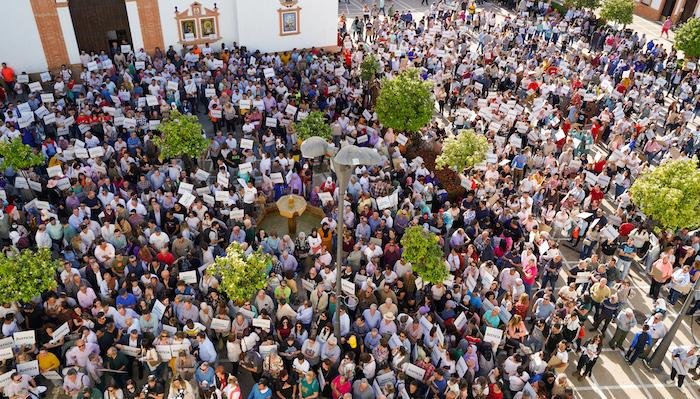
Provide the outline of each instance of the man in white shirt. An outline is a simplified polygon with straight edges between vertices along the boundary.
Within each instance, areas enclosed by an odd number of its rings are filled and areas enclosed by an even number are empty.
[[[40,224],[36,233],[35,236],[36,243],[38,248],[46,248],[50,249],[53,243],[51,238],[46,230],[45,224]]]
[[[254,208],[255,202],[257,198],[257,189],[253,185],[253,181],[248,181],[246,185],[243,189],[243,198],[245,214],[248,215],[254,215]]]
[[[155,249],[159,251],[163,247],[167,246],[170,240],[167,234],[161,231],[160,227],[156,226],[153,233],[149,236],[149,242]]]

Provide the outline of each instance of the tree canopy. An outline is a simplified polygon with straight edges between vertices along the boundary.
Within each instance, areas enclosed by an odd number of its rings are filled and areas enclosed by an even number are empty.
[[[486,137],[471,130],[462,130],[455,136],[453,135],[448,137],[444,140],[441,154],[436,159],[436,167],[440,169],[447,167],[459,172],[485,161],[489,146]]]
[[[615,22],[624,25],[632,23],[634,10],[634,0],[605,0],[602,5],[602,8],[600,12],[600,17],[610,22]]]
[[[414,271],[426,282],[434,284],[444,281],[448,277],[449,272],[444,261],[444,255],[439,243],[439,237],[433,233],[424,230],[423,226],[414,226],[407,229],[401,239],[401,244],[403,247],[402,257],[412,265]]]
[[[385,126],[400,132],[417,132],[432,120],[434,109],[434,101],[431,90],[431,83],[421,80],[416,69],[408,69],[389,81],[385,79],[382,83],[380,93],[377,100],[376,109],[379,121]]]
[[[673,229],[684,228],[694,228],[700,226],[700,171],[697,167],[696,160],[673,160],[666,162],[655,168],[644,171],[635,181],[630,190],[632,201],[650,218],[664,227]]]
[[[369,81],[375,78],[380,66],[379,62],[373,54],[369,53],[364,57],[362,62],[360,66],[360,76],[363,81]]]
[[[687,58],[695,59],[700,57],[700,19],[693,17],[688,20],[684,23],[676,30],[674,40],[674,47],[684,53]]]
[[[300,121],[294,123],[294,129],[297,133],[298,138],[303,141],[310,137],[317,136],[327,140],[331,139],[332,131],[330,126],[327,122],[323,113],[319,111],[311,111],[307,117]]]
[[[54,258],[49,249],[43,248],[36,251],[24,250],[15,255],[8,256],[0,252],[0,303],[19,301],[27,302],[47,291],[56,288],[55,274],[60,266],[60,261]]]
[[[23,143],[20,137],[12,140],[0,143],[0,156],[2,159],[1,168],[11,168],[17,171],[44,164],[44,160],[42,156],[34,152],[33,148]]]
[[[159,148],[161,158],[176,158],[184,156],[189,156],[193,158],[198,158],[207,148],[210,142],[202,135],[202,127],[197,117],[193,115],[184,115],[176,110],[171,110],[169,117],[160,124],[158,128],[162,135],[153,137],[154,142]]]
[[[272,259],[270,255],[266,254],[259,250],[247,256],[245,254],[239,243],[232,243],[226,250],[226,256],[217,258],[214,263],[207,270],[214,275],[219,276],[221,281],[220,287],[232,301],[239,302],[249,300],[261,289],[265,288],[267,281],[267,276],[271,266]]]

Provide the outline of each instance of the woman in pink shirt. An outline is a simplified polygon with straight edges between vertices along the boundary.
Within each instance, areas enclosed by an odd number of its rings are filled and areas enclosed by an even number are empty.
[[[532,287],[534,284],[538,274],[538,269],[536,264],[533,259],[528,259],[528,261],[523,267],[523,274],[522,279],[525,286],[525,292],[530,295]]]
[[[662,286],[668,282],[672,275],[673,271],[673,265],[669,255],[664,253],[659,260],[657,260],[652,266],[651,273],[651,282],[649,294],[654,300],[658,299],[659,293]]]

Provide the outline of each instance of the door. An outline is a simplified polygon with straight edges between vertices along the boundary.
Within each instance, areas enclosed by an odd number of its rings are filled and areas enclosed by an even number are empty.
[[[664,21],[666,17],[671,15],[676,4],[676,0],[666,0],[666,1],[662,10],[661,17],[660,19],[664,19]]]
[[[697,0],[686,0],[686,1],[680,16],[677,22],[678,24],[685,22],[691,17],[692,17],[697,4]]]
[[[131,44],[130,30],[125,0],[69,0],[69,7],[78,45],[80,51],[92,52],[109,51],[113,42],[121,44],[122,40]]]

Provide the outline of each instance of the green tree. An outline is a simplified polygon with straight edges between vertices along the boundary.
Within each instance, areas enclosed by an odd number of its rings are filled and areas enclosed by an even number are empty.
[[[294,123],[293,127],[296,132],[299,139],[303,141],[310,137],[317,136],[327,140],[331,139],[332,131],[331,127],[327,122],[323,113],[319,111],[311,111],[307,117],[300,121]]]
[[[564,2],[565,6],[578,9],[583,9],[594,10],[600,7],[601,0],[568,0]]]
[[[364,57],[362,62],[360,66],[360,75],[362,80],[366,82],[373,80],[379,70],[380,64],[374,54],[369,53]]]
[[[443,281],[448,277],[449,273],[444,260],[444,254],[439,244],[439,237],[432,233],[425,231],[422,226],[415,226],[407,228],[401,239],[401,244],[403,248],[402,256],[406,261],[411,263],[413,269],[425,282],[435,284]]]
[[[653,221],[666,228],[676,229],[681,228],[694,228],[700,226],[700,171],[697,167],[695,158],[691,160],[676,160],[668,161],[655,168],[645,170],[635,181],[630,189],[632,201],[637,206]]]
[[[50,249],[43,248],[36,251],[24,250],[15,255],[0,254],[0,288],[0,303],[6,303],[16,301],[22,301],[27,302],[45,292],[56,288],[56,281],[55,276],[60,265],[60,260],[53,258]]]
[[[188,157],[197,158],[206,150],[209,144],[209,140],[203,136],[202,127],[197,117],[193,115],[184,115],[175,110],[171,110],[168,118],[161,123],[158,128],[162,135],[153,137],[154,144],[160,149],[160,156],[165,159],[169,158]]]
[[[466,169],[485,161],[489,146],[486,137],[480,134],[476,134],[473,130],[462,130],[455,136],[453,135],[448,137],[444,140],[441,154],[436,159],[436,168],[443,169],[447,167],[452,169],[459,173]]]
[[[390,80],[386,80],[382,82],[380,94],[377,100],[376,109],[379,121],[385,126],[400,132],[416,133],[432,120],[434,109],[434,101],[431,90],[431,83],[421,80],[416,69],[409,69]]]
[[[0,143],[0,156],[2,160],[0,167],[4,169],[6,168],[10,168],[19,173],[28,181],[26,170],[32,167],[38,166],[44,164],[44,159],[42,155],[34,151],[33,148],[23,143],[20,137],[6,142]],[[31,196],[34,197],[34,190],[28,190],[31,192]]]
[[[25,144],[23,144],[21,138],[16,138],[10,141],[0,143],[0,156],[2,159],[1,168],[11,168],[16,171],[22,171],[44,163],[44,158],[39,154],[35,153],[33,148]]]
[[[687,58],[695,59],[700,57],[700,18],[692,17],[684,23],[676,30],[674,40],[674,47],[684,53]]]
[[[245,255],[241,246],[237,243],[232,243],[226,250],[226,256],[217,258],[214,263],[208,269],[209,272],[220,277],[221,283],[220,288],[226,293],[229,298],[235,302],[240,302],[250,300],[258,291],[266,286],[268,273],[271,268],[272,257],[259,250],[247,256]]]
[[[605,0],[602,5],[602,8],[600,12],[600,17],[610,22],[615,22],[625,26],[633,22],[634,0]]]

